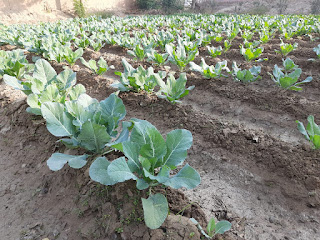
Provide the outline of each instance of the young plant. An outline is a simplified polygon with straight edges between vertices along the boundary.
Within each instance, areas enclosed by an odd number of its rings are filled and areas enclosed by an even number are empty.
[[[0,77],[1,77],[5,74],[15,77],[18,79],[22,79],[23,78],[25,74],[30,72],[34,69],[34,65],[29,63],[26,58],[23,51],[22,50],[4,51],[0,50],[0,60],[1,58],[0,65]]]
[[[78,169],[83,167],[87,163],[86,159],[90,156],[97,157],[104,155],[121,142],[127,140],[129,133],[128,127],[132,125],[127,122],[122,122],[122,132],[117,138],[119,121],[123,119],[126,114],[125,107],[121,99],[112,93],[107,99],[99,102],[86,94],[82,94],[75,100],[68,101],[64,104],[53,102],[46,102],[41,107],[41,111],[43,116],[46,121],[47,128],[50,133],[57,137],[63,137],[60,141],[69,148],[84,148],[90,155],[86,154],[82,155],[71,155],[60,153],[55,153],[47,160],[47,164],[51,170],[56,171],[61,170],[67,162],[70,167]]]
[[[158,52],[152,49],[153,50],[149,53],[147,53],[147,57],[149,61],[156,63],[154,64],[161,66],[159,65],[163,65],[167,62],[168,54],[169,53],[160,54],[162,53],[156,53]]]
[[[285,59],[287,60],[283,60],[283,67],[285,68],[279,68],[276,64],[274,67],[273,74],[268,73],[276,84],[283,88],[297,91],[301,91],[302,89],[299,85],[313,81],[311,76],[307,77],[304,81],[298,82],[302,72],[301,68],[298,68],[290,58]]]
[[[262,53],[264,49],[263,47],[259,47],[255,49],[253,47],[247,48],[246,48],[242,45],[240,49],[240,53],[244,56],[245,60],[249,62],[253,60],[259,58]]]
[[[83,53],[83,49],[81,48],[77,49],[76,51],[72,51],[72,49],[68,47],[65,48],[64,56],[65,60],[72,66],[74,65],[77,60],[81,57],[82,57]]]
[[[207,46],[208,52],[210,53],[211,57],[215,58],[216,57],[222,54],[223,50],[221,46],[217,47],[218,48],[214,47]]]
[[[180,71],[184,71],[185,67],[192,61],[193,61],[198,54],[198,50],[197,48],[194,50],[187,52],[184,45],[180,44],[179,43],[176,49],[174,49],[172,45],[168,44],[167,46],[166,44],[166,50],[169,55],[169,56],[168,60],[173,63],[177,65]]]
[[[99,61],[97,63],[96,61],[92,59],[87,62],[83,57],[80,57],[80,59],[81,63],[87,67],[87,68],[91,69],[92,72],[98,75],[102,75],[108,71],[112,66],[110,68],[107,63],[103,58],[104,57],[100,57]]]
[[[88,39],[87,37],[84,32],[80,37],[81,38],[77,38],[77,36],[74,40],[74,44],[79,48],[81,48],[85,49],[89,47],[90,45],[89,37]]]
[[[313,50],[316,54],[319,60],[320,58],[320,43],[317,47],[313,48]]]
[[[243,39],[244,40],[250,41],[254,35],[254,32],[246,30],[245,30],[241,32],[241,36]]]
[[[190,63],[190,70],[200,72],[202,76],[203,76],[208,79],[217,78],[221,77],[222,76],[227,77],[227,76],[222,74],[223,69],[224,70],[228,73],[230,72],[229,68],[227,66],[227,61],[218,62],[215,66],[211,65],[212,66],[207,65],[204,59],[202,57],[200,65],[198,65],[193,62]]]
[[[147,52],[151,51],[149,50],[151,49],[145,49],[138,44],[137,44],[133,50],[127,50],[128,54],[133,56],[137,59],[141,61],[147,56]]]
[[[223,220],[216,223],[214,219],[215,218],[211,218],[207,226],[207,233],[204,231],[200,224],[196,219],[192,218],[190,220],[194,223],[196,224],[202,235],[208,239],[212,239],[218,234],[224,234],[225,232],[230,230],[232,225],[231,224],[229,221]]]
[[[120,81],[117,81],[110,86],[117,88],[121,91],[134,91],[138,92],[143,90],[147,92],[151,93],[157,84],[156,79],[159,78],[163,79],[165,77],[166,73],[161,71],[158,73],[154,73],[154,69],[150,66],[147,70],[140,66],[136,69],[131,66],[125,59],[122,59],[122,63],[124,67],[124,73],[119,72],[115,72],[115,74],[120,76]]]
[[[94,38],[94,39],[91,38],[89,39],[90,45],[93,49],[93,50],[97,52],[101,50],[101,48],[103,48],[105,44],[104,44],[102,40],[98,38]]]
[[[171,187],[176,189],[184,187],[188,189],[192,189],[199,185],[201,180],[198,172],[187,164],[175,175],[170,176],[170,171],[183,164],[187,156],[187,150],[192,146],[192,135],[188,130],[178,129],[172,131],[168,133],[165,140],[156,128],[150,123],[144,120],[132,119],[131,121],[133,125],[131,135],[128,141],[121,143],[118,149],[124,153],[125,157],[121,157],[111,162],[104,157],[101,157],[95,160],[90,167],[89,174],[93,180],[105,185],[112,185],[132,179],[137,182],[136,186],[138,190],[143,190],[148,189],[149,195],[147,199],[141,197],[144,214],[144,219],[147,226],[151,229],[159,228],[165,220],[169,211],[168,203],[165,195],[152,191],[155,186]]]
[[[320,128],[314,121],[314,116],[310,115],[309,117],[308,115],[308,124],[306,128],[304,127],[303,123],[297,120],[296,122],[298,125],[298,129],[305,137],[309,142],[313,144],[314,149],[320,149]]]
[[[230,49],[232,45],[232,41],[228,40],[225,40],[224,43],[224,53],[225,53]]]
[[[294,43],[293,45],[288,43],[284,43],[281,38],[280,48],[280,52],[279,50],[275,50],[276,53],[280,54],[285,57],[286,56],[292,51],[296,49],[297,49],[298,45],[298,43]]]
[[[80,94],[85,93],[85,89],[83,85],[79,84],[75,86],[76,82],[76,75],[71,69],[67,69],[57,75],[56,71],[52,67],[46,60],[40,59],[35,62],[35,68],[32,78],[31,76],[27,77],[25,81],[20,81],[16,78],[8,75],[4,75],[4,80],[7,84],[15,89],[23,91],[27,96],[27,102],[29,106],[27,109],[27,112],[38,115],[42,115],[41,111],[41,107],[43,103],[50,102],[55,102],[60,104],[64,104],[67,99],[76,99]]]
[[[244,83],[251,82],[255,81],[262,78],[261,77],[259,75],[261,71],[261,67],[259,66],[254,66],[248,70],[242,70],[237,66],[236,62],[233,62],[232,69],[232,74],[235,80],[237,81],[246,82]]]
[[[167,79],[167,80],[166,84],[161,78],[157,78],[157,82],[160,87],[160,89],[158,93],[157,94],[159,98],[164,98],[168,100],[169,102],[174,103],[180,102],[178,100],[185,96],[189,94],[189,91],[193,90],[195,86],[191,86],[187,88],[186,89],[186,84],[187,80],[186,73],[181,73],[179,78],[176,80],[174,76],[175,75],[170,74]]]

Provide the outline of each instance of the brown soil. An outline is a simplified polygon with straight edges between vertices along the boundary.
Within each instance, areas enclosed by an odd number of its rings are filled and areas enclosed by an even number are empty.
[[[239,52],[240,38],[236,38],[229,53],[219,57],[221,61],[227,59],[230,68],[233,60],[241,64],[241,68],[247,68],[253,64],[262,66],[262,80],[248,84],[234,82],[231,77],[214,80],[206,80],[197,74],[187,71],[188,85],[196,85],[195,89],[184,99],[182,105],[173,105],[152,95],[141,93],[121,93],[127,112],[127,119],[134,117],[148,120],[164,134],[176,128],[185,128],[192,132],[194,140],[187,162],[198,170],[203,179],[201,185],[194,190],[181,192],[173,191],[168,194],[172,213],[179,212],[192,201],[192,208],[183,212],[186,217],[196,217],[205,227],[206,221],[202,209],[208,218],[214,216],[219,219],[227,219],[233,223],[232,231],[223,239],[302,239],[317,240],[320,234],[320,177],[320,152],[312,149],[297,129],[295,120],[306,122],[307,115],[314,114],[316,121],[320,119],[319,84],[319,62],[308,62],[307,59],[315,57],[312,48],[320,43],[301,38],[292,40],[299,43],[299,48],[288,55],[303,69],[304,77],[313,75],[313,82],[303,85],[303,92],[297,92],[282,90],[273,83],[267,73],[272,71],[274,64],[282,65],[281,56],[275,54],[274,50],[279,48],[279,39],[263,45],[266,49],[261,57],[270,59],[262,63],[245,63]],[[49,171],[45,161],[56,150],[65,151],[47,131],[43,121],[27,114],[25,99],[15,91],[2,84],[0,88],[0,119],[1,185],[0,194],[1,216],[6,216],[1,222],[1,239],[41,239],[46,237],[60,239],[186,239],[195,233],[194,239],[199,238],[197,230],[187,219],[171,214],[160,230],[149,231],[141,220],[141,214],[137,200],[141,197],[129,183],[106,188],[89,181],[87,170],[77,171],[67,168],[55,173]],[[109,84],[117,78],[112,71],[103,76],[94,76],[78,62],[74,67],[77,72],[77,81],[85,85],[90,96],[102,100],[114,91]],[[122,71],[121,58],[124,57],[135,66],[141,64],[135,61],[121,48],[105,46],[99,54],[87,49],[84,59],[98,59],[101,55],[118,71]],[[203,57],[212,64],[220,60],[212,58],[203,51],[196,61]],[[62,64],[53,64],[56,70],[61,72]],[[118,156],[110,155],[111,160]],[[148,62],[142,65],[149,66]]]

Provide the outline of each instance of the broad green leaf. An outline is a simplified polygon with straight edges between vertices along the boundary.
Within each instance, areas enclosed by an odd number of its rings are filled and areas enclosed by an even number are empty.
[[[42,94],[42,93],[45,89],[45,84],[47,83],[45,83],[40,80],[33,78],[32,79],[31,89],[34,94]]]
[[[144,217],[146,225],[151,229],[156,229],[160,227],[163,223],[167,217],[169,208],[168,209],[168,204],[167,200],[165,196],[159,193],[158,193],[154,195],[150,195],[148,199],[146,199],[142,198],[142,202],[144,213]]]
[[[96,151],[98,152],[102,150],[105,146],[111,139],[110,135],[107,132],[106,127],[103,126],[92,122],[90,121],[86,121],[82,126],[82,128],[78,137],[78,140],[82,146],[88,150],[92,151]]]
[[[92,119],[94,114],[92,112],[88,111],[77,101],[68,101],[64,103],[66,104],[65,105],[67,109],[67,110],[75,119],[73,120],[73,124],[81,128],[84,123],[89,120]]]
[[[173,188],[178,189],[184,187],[188,189],[192,189],[199,185],[201,180],[199,173],[194,169],[187,164],[176,174],[176,175],[171,178],[167,182],[163,183],[164,185],[169,186]]]
[[[54,102],[46,102],[41,105],[41,111],[44,118],[47,122],[47,128],[51,134],[58,137],[71,136],[75,134],[75,128],[73,124],[72,125],[72,120],[73,120],[70,114],[66,113],[64,109],[64,105]]]
[[[139,190],[143,190],[148,188],[149,186],[149,184],[143,179],[138,179],[136,185],[137,189]]]
[[[102,110],[103,115],[108,116],[112,116],[116,117],[120,120],[122,120],[126,114],[125,106],[124,106],[123,102],[117,95],[113,93],[106,99],[100,102],[101,112]]]
[[[224,234],[225,232],[230,230],[232,225],[230,222],[223,220],[224,221],[220,221],[216,224],[215,233],[218,234]]]
[[[131,179],[136,180],[138,179],[131,171],[125,159],[125,157],[121,157],[111,162],[111,163],[108,168],[108,174],[114,181],[119,182],[123,182]]]
[[[207,230],[208,234],[212,237],[214,234],[216,227],[216,226],[214,218],[211,218],[207,226]]]
[[[58,86],[60,90],[65,90],[75,85],[76,83],[76,73],[74,72],[70,69],[67,69],[57,75],[56,78],[57,83],[58,81]]]
[[[61,153],[55,153],[47,160],[47,164],[49,168],[53,171],[57,171],[63,168],[63,166],[67,163],[68,163],[70,167],[77,169],[82,168],[87,162],[86,160],[88,156],[86,155],[82,155],[78,156],[65,154]]]
[[[306,128],[309,135],[313,137],[315,135],[320,135],[320,130],[319,126],[315,123],[314,118],[315,117],[311,115],[309,116],[308,117],[308,123],[307,128]]]
[[[39,100],[38,95],[34,94],[30,94],[29,96],[28,94],[27,100],[27,104],[32,108],[38,108],[40,110]]]
[[[313,142],[315,149],[319,149],[320,147],[320,135],[314,135],[313,140]]]
[[[301,122],[297,120],[296,122],[298,125],[298,130],[304,135],[307,140],[310,140],[310,138],[302,122]]]
[[[164,158],[163,163],[163,164],[168,166],[172,168],[183,163],[187,155],[187,150],[192,146],[192,142],[193,140],[191,132],[187,130],[183,129],[176,129],[167,134],[166,140],[167,152]]]
[[[122,143],[123,152],[128,159],[128,165],[131,171],[134,172],[139,172],[141,165],[139,159],[140,146],[136,143],[129,141]]]
[[[110,177],[107,170],[111,162],[110,162],[104,157],[99,157],[95,159],[95,160],[91,165],[89,171],[89,175],[92,180],[100,183],[104,185],[113,185],[117,183],[117,181],[115,181],[111,178]]]
[[[41,109],[39,108],[34,108],[28,107],[26,110],[28,113],[33,114],[40,116],[42,116],[41,111]]]
[[[162,136],[156,128],[149,128],[147,129],[146,130],[147,140],[147,144],[146,144],[142,146],[140,151],[140,155],[146,158],[155,158],[160,159],[165,155],[167,150],[166,148],[166,144]]]
[[[77,84],[77,85],[73,87],[69,93],[70,100],[77,100],[80,95],[85,93],[86,91],[85,87],[81,84]]]
[[[3,77],[3,79],[7,85],[11,86],[12,87],[17,90],[27,90],[26,87],[21,84],[21,80],[20,82],[16,77],[10,76],[6,74]]]
[[[151,128],[155,128],[152,124],[145,120],[135,119],[130,120],[134,123],[134,126],[131,133],[130,140],[130,141],[138,143],[141,146],[149,143],[149,137],[147,133],[147,130]]]
[[[46,83],[52,80],[57,74],[53,67],[50,64],[50,63],[43,59],[40,59],[36,61],[35,65],[35,69],[33,75],[33,77],[39,80],[44,83]]]
[[[41,103],[48,102],[59,102],[59,101],[61,97],[59,93],[59,91],[56,85],[54,84],[50,85],[42,92],[40,99]]]

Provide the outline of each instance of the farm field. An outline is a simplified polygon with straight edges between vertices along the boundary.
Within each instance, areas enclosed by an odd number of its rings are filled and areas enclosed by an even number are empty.
[[[320,151],[312,146],[298,130],[296,120],[302,121],[306,127],[308,115],[313,115],[316,123],[320,123],[320,18],[315,16],[186,15],[176,16],[149,16],[76,19],[38,25],[0,25],[0,73],[3,77],[0,87],[0,183],[0,215],[5,217],[0,220],[0,239],[200,239],[200,232],[187,218],[194,218],[205,228],[210,217],[231,222],[233,228],[216,239],[318,239],[320,235]],[[146,120],[156,127],[163,136],[176,129],[186,129],[192,134],[193,142],[185,161],[201,175],[200,185],[178,190],[156,187],[153,191],[163,193],[168,199],[170,215],[159,229],[151,230],[146,227],[140,197],[148,198],[147,191],[138,191],[133,180],[111,186],[100,185],[92,176],[89,163],[80,169],[73,169],[67,164],[59,171],[51,171],[55,166],[46,161],[56,152],[73,155],[96,154],[79,140],[81,148],[69,149],[57,140],[65,136],[53,136],[45,121],[50,122],[48,115],[43,110],[48,104],[63,104],[72,98],[78,100],[69,93],[76,88],[74,76],[67,68],[76,73],[76,83],[82,85],[87,95],[101,102],[119,89],[118,96],[122,101],[127,113],[121,113],[125,121],[135,118]],[[31,75],[48,79],[53,71],[38,58],[46,59],[57,73],[65,71],[65,75],[61,76],[67,100],[55,92],[48,94],[46,100],[41,96],[45,86],[37,81],[31,88]],[[296,65],[287,72],[302,73],[299,82],[308,79],[302,85],[296,85],[295,76],[285,73],[288,79],[282,80],[282,87],[274,81],[279,73],[274,66],[282,68],[284,59],[289,65],[290,58]],[[180,79],[182,86],[168,90],[163,86],[171,72],[174,79]],[[125,155],[120,150],[107,153],[98,152],[109,160],[114,160]],[[238,74],[236,67],[253,71]],[[211,70],[201,67],[202,58]],[[77,126],[83,124],[79,116]],[[127,128],[119,123],[121,131]],[[177,173],[179,166],[170,173]],[[88,162],[95,160],[89,156]]]

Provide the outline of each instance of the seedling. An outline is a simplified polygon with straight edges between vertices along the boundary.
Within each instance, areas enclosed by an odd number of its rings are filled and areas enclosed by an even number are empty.
[[[207,229],[207,233],[205,232],[201,226],[198,221],[193,218],[190,219],[190,220],[197,225],[198,228],[203,236],[204,236],[208,239],[212,239],[218,234],[224,234],[225,232],[230,230],[232,225],[231,224],[229,221],[223,220],[216,223],[214,219],[215,218],[211,218],[209,222],[206,231]]]
[[[298,124],[298,128],[299,130],[305,137],[310,143],[312,143],[314,149],[320,149],[320,127],[316,124],[314,120],[314,116],[310,115],[308,118],[308,124],[306,128],[304,127],[303,123],[297,120],[296,123]]]
[[[159,98],[164,98],[168,100],[169,102],[174,103],[180,102],[178,100],[185,96],[189,94],[189,91],[193,90],[195,86],[191,86],[187,88],[186,87],[187,78],[185,73],[181,73],[179,78],[176,80],[174,76],[171,74],[168,76],[166,84],[161,78],[157,78],[157,82],[160,87],[160,91],[157,94]]]
[[[247,70],[242,70],[237,66],[236,62],[233,62],[232,69],[232,75],[233,75],[235,80],[237,81],[246,82],[252,82],[262,78],[261,77],[259,75],[261,71],[261,67],[259,66],[254,66],[251,68]]]
[[[214,78],[218,78],[222,76],[227,77],[227,76],[222,74],[223,69],[224,70],[228,73],[230,72],[229,68],[227,66],[227,61],[218,62],[214,67],[213,65],[211,66],[207,65],[204,59],[202,57],[200,66],[196,64],[193,62],[190,63],[190,69],[194,71],[200,72],[205,78],[210,79]]]
[[[283,88],[292,90],[297,91],[301,91],[302,89],[299,85],[313,81],[311,76],[307,77],[304,81],[298,82],[302,72],[301,68],[297,68],[299,67],[289,58],[285,59],[287,60],[283,60],[283,68],[279,68],[276,64],[274,67],[273,74],[268,73],[276,84]]]
[[[84,58],[81,57],[80,59],[81,63],[87,67],[87,68],[91,69],[92,72],[99,75],[103,75],[105,73],[110,69],[113,67],[111,66],[109,67],[106,61],[101,57],[100,58],[98,62],[92,59],[87,62]]]
[[[280,54],[285,57],[286,56],[291,52],[294,50],[296,50],[298,46],[298,43],[294,43],[293,45],[288,43],[284,43],[281,38],[280,48],[280,52],[279,50],[275,50],[276,53]]]

